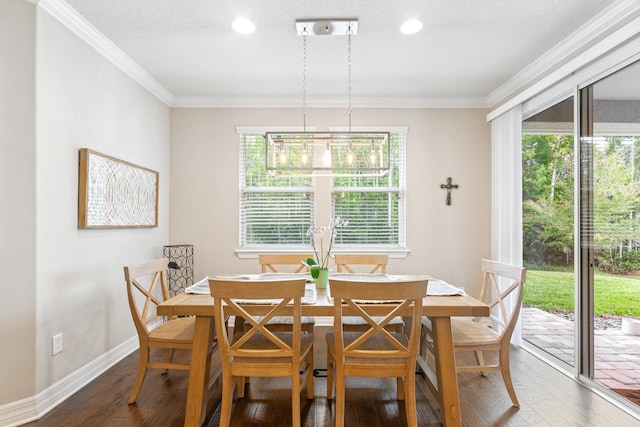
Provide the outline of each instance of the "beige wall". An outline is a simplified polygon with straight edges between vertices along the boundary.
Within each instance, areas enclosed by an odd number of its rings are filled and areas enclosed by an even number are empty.
[[[169,236],[169,108],[119,70],[47,13],[24,0],[4,0],[0,17],[0,135],[0,211],[2,215],[0,223],[0,353],[0,405],[9,408],[8,420],[16,413],[21,420],[42,409],[68,390],[64,387],[36,403],[34,397],[136,336],[128,307],[122,268],[126,264],[160,256]],[[160,171],[159,227],[153,229],[77,230],[78,150],[86,147]],[[64,333],[64,351],[51,356],[51,336]]]
[[[410,252],[406,259],[391,259],[389,271],[400,273],[425,273],[442,278],[473,292],[480,286],[480,259],[490,256],[490,128],[486,120],[487,111],[482,109],[353,109],[353,124],[360,126],[371,125],[408,126],[407,149],[407,245]],[[235,126],[294,126],[302,124],[299,109],[175,109],[171,111],[171,210],[170,239],[172,244],[189,243],[194,245],[195,278],[218,274],[258,271],[257,259],[239,259],[235,253],[239,243],[238,218],[239,213],[238,140]],[[346,124],[346,109],[309,109],[307,113],[307,125],[321,130]],[[439,187],[449,175],[461,187],[453,192],[451,207],[445,205],[446,192]]]
[[[162,255],[162,247],[168,240],[169,218],[169,108],[135,82],[46,12],[38,8],[37,41],[37,135],[36,152],[37,282],[36,392],[41,391],[136,335],[128,306],[122,266]],[[160,172],[159,227],[150,229],[78,230],[77,225],[78,149],[86,147]],[[50,353],[51,336],[64,333],[64,352],[54,356]]]
[[[0,405],[34,395],[34,382],[33,377],[36,339],[35,308],[36,293],[35,284],[35,247],[36,243],[35,190],[35,28],[35,6],[22,0],[3,0],[0,15],[0,233],[0,349],[0,376],[2,385],[0,389]]]

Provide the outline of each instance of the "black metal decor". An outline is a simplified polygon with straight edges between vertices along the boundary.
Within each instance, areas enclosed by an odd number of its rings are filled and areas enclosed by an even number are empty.
[[[184,292],[185,288],[193,284],[193,245],[184,244],[180,245],[169,245],[163,247],[163,256],[169,260],[167,277],[169,290],[171,296]]]

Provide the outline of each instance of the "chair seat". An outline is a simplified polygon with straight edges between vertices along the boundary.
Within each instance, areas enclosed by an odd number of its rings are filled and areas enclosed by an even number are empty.
[[[345,364],[349,364],[349,362],[357,362],[358,364],[379,365],[385,368],[391,367],[395,364],[397,366],[405,366],[405,360],[400,358],[396,359],[392,358],[365,358],[345,357]],[[397,350],[390,342],[379,334],[376,334],[359,347],[359,350]],[[335,344],[335,334],[331,332],[326,333],[327,349],[335,358],[336,353]],[[344,347],[346,347],[363,334],[357,332],[343,332]],[[408,345],[408,339],[406,335],[401,333],[391,333],[391,335],[404,345]],[[375,372],[372,372],[370,376],[375,377]]]
[[[269,325],[280,324],[284,324],[293,325],[293,318],[290,316],[274,316],[266,323]],[[315,325],[315,318],[312,316],[301,316],[301,324],[308,324]],[[256,316],[256,320],[263,318]]]
[[[342,320],[342,324],[351,326],[364,325],[368,325],[365,319],[359,316],[343,316]],[[405,323],[401,317],[395,317],[387,323],[387,326],[404,326]],[[380,322],[383,317],[379,316],[371,316],[376,322]]]
[[[266,350],[276,350],[280,348],[262,334],[257,333],[247,341],[247,343],[243,345],[243,349]],[[235,356],[233,359],[233,364],[277,363],[283,361],[283,357],[278,357],[266,358],[262,357],[258,358],[246,357],[239,357]],[[301,342],[300,359],[304,360],[308,352],[312,349],[314,338],[313,334],[301,334]],[[274,332],[277,337],[290,346],[292,345],[293,337],[292,333]],[[234,343],[244,335],[243,333],[237,333],[234,337],[233,341]]]
[[[193,341],[195,321],[195,317],[180,317],[164,323],[152,330],[149,334],[149,339],[157,343],[160,343],[165,341],[174,343],[181,342],[185,344],[191,344]]]
[[[501,344],[500,335],[494,330],[480,322],[470,320],[452,319],[452,334],[454,344],[459,347],[472,345],[477,347],[479,342],[480,343],[485,346],[490,346],[496,344]]]
[[[501,343],[500,336],[496,331],[481,321],[475,321],[470,318],[451,318],[452,334],[454,345],[458,347],[472,346],[477,347],[481,342],[483,346],[493,346]],[[425,330],[432,331],[432,326],[431,321],[426,317],[422,318],[423,331],[422,338],[426,338]],[[428,337],[430,342],[432,337]]]
[[[267,323],[269,330],[276,332],[290,332],[293,324],[293,317],[289,316],[273,316]],[[315,318],[312,316],[301,316],[301,331],[303,332],[312,333],[315,323]],[[250,324],[244,322],[244,328],[246,332],[250,328]],[[255,316],[254,319],[259,322],[264,318],[261,316]]]

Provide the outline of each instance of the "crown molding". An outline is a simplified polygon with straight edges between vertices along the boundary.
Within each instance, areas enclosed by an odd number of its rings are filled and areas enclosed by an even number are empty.
[[[579,55],[550,73],[492,110],[487,116],[487,121],[490,121],[517,105],[521,104],[553,86],[570,78],[579,75],[584,79],[586,74],[596,72],[602,73],[602,67],[611,67],[615,61],[621,61],[618,54],[622,53],[626,54],[627,58],[631,57],[626,47],[635,47],[636,42],[640,41],[640,15],[602,40],[590,47]],[[603,59],[600,64],[596,63],[599,59]],[[614,52],[614,48],[620,50]],[[638,51],[634,50],[636,56]]]
[[[365,98],[352,98],[352,106],[356,108],[489,108],[486,98],[478,97],[423,98],[415,97],[369,97]],[[177,108],[301,108],[301,99],[297,97],[199,97],[175,96],[171,106]],[[346,108],[345,98],[340,97],[318,97],[316,98],[307,98],[306,108]]]
[[[636,0],[618,0],[612,4],[550,50],[534,61],[528,66],[493,92],[487,98],[487,102],[490,107],[495,107],[501,102],[521,92],[553,71],[557,69],[600,40],[609,35],[612,31],[628,22],[632,18],[640,13],[640,3]]]
[[[41,8],[87,43],[108,60],[165,104],[171,106],[174,96],[158,82],[147,72],[91,24],[74,9],[62,0],[39,0],[38,4]]]

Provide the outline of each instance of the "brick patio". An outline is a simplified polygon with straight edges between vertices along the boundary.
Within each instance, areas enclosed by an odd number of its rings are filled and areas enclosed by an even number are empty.
[[[627,335],[619,329],[604,329],[595,331],[596,359],[596,380],[612,389],[640,390],[640,336]],[[523,338],[529,342],[561,360],[573,366],[574,362],[574,322],[539,309],[523,307],[522,311],[523,321]]]

